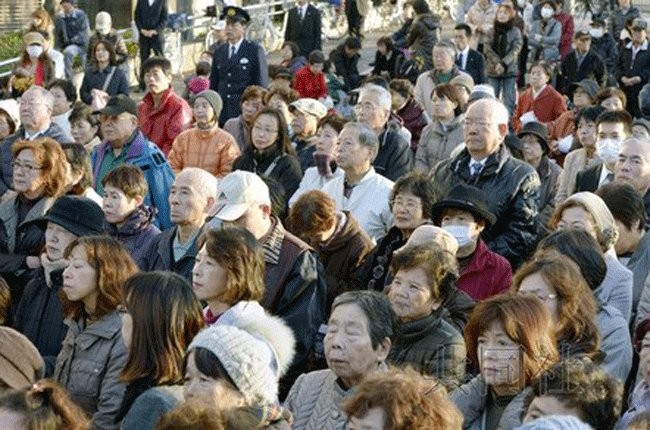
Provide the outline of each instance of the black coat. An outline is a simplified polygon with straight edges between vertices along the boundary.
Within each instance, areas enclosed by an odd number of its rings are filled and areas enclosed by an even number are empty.
[[[178,261],[174,261],[173,254],[173,242],[176,235],[177,227],[173,227],[162,232],[152,240],[144,256],[143,271],[154,271],[158,270],[165,271],[171,271],[185,278],[191,283],[192,281],[192,271],[197,253],[198,253],[197,241],[201,234],[201,232],[197,235],[189,249]]]
[[[134,19],[136,25],[138,29],[155,30],[158,32],[160,38],[167,23],[168,11],[167,0],[157,0],[150,6],[148,0],[138,0],[135,8]]]
[[[496,223],[483,231],[482,237],[490,249],[508,259],[514,269],[520,265],[534,248],[537,239],[538,205],[540,182],[539,176],[533,167],[524,162],[511,157],[503,144],[500,149],[489,156],[483,169],[477,177],[471,177],[469,170],[470,155],[466,148],[454,158],[443,161],[433,168],[431,175],[435,189],[435,201],[443,200],[457,183],[465,183],[480,189],[487,196],[489,209],[496,217]]]
[[[243,40],[238,50],[233,57],[229,58],[230,43],[224,43],[214,51],[210,81],[210,89],[218,92],[223,101],[223,108],[219,120],[219,125],[222,126],[228,119],[236,117],[241,113],[241,95],[249,85],[258,85],[266,88],[268,84],[268,69],[266,55],[263,48],[256,43],[247,40]]]
[[[295,42],[300,48],[300,54],[306,57],[314,50],[322,50],[321,19],[320,11],[312,5],[308,4],[304,19],[301,19],[298,7],[294,7],[288,11],[288,19],[285,34],[285,40]]]
[[[382,72],[388,73],[389,78],[392,79],[396,78],[405,59],[404,54],[400,50],[395,48],[391,53],[389,58],[377,51],[375,55],[374,65],[372,73],[374,75],[382,75]]]
[[[128,79],[122,69],[116,66],[110,66],[103,70],[100,70],[92,65],[85,73],[82,82],[80,90],[80,97],[83,102],[90,105],[93,99],[91,93],[91,89],[103,89],[104,85],[110,74],[111,67],[114,67],[115,69],[107,88],[106,91],[110,96],[121,94],[128,96],[130,91],[129,86]]]
[[[461,66],[459,58],[457,56],[456,64],[460,70],[470,75],[474,81],[474,84],[483,84],[487,82],[486,74],[485,61],[485,57],[479,52],[473,49],[469,49],[467,56],[466,66],[464,70]]]
[[[348,91],[356,88],[360,85],[362,80],[358,68],[358,63],[360,55],[356,54],[349,58],[345,53],[344,45],[342,44],[338,46],[338,47],[331,51],[329,58],[334,68],[334,73],[342,78],[344,82],[346,91]]]
[[[607,71],[608,77],[607,81],[609,86],[616,86],[616,81],[618,74],[617,69],[618,65],[619,51],[618,45],[610,33],[605,33],[601,38],[592,38],[591,46],[590,50],[599,55],[604,62]]]
[[[576,188],[573,192],[579,192],[586,191],[593,192],[597,190],[599,186],[600,178],[603,166],[602,162],[594,165],[577,173],[576,182]]]
[[[594,81],[601,87],[605,87],[607,82],[607,71],[603,59],[597,54],[591,50],[586,53],[582,63],[578,66],[577,52],[573,49],[565,58],[562,63],[561,70],[561,75],[558,79],[558,92],[565,95],[571,96],[569,88],[572,83],[578,82],[584,79],[590,79]]]
[[[401,176],[409,172],[412,164],[412,152],[410,148],[410,143],[400,134],[401,125],[393,121],[389,121],[379,138],[379,149],[376,157],[372,164],[376,172],[389,179],[395,181]]]
[[[632,60],[632,50],[631,43],[620,51],[619,60],[618,78],[619,86],[624,92],[627,98],[627,110],[633,117],[637,118],[642,116],[638,104],[638,96],[643,86],[649,81],[650,75],[650,51],[647,39],[645,45],[645,49],[642,48]],[[641,78],[641,82],[630,86],[624,86],[620,78],[625,77],[634,77],[637,76]]]

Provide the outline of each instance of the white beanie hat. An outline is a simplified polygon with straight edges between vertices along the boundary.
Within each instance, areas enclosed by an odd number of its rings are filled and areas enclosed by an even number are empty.
[[[542,417],[516,428],[516,430],[594,430],[591,426],[573,416],[552,416]]]
[[[579,192],[568,197],[565,203],[574,202],[579,204],[584,207],[587,212],[591,215],[595,222],[598,235],[598,241],[601,246],[607,250],[615,244],[618,238],[618,233],[613,215],[603,200],[597,195],[591,192]]]
[[[220,362],[238,389],[249,404],[273,404],[278,402],[278,380],[291,364],[294,355],[295,339],[293,332],[280,318],[269,316],[257,302],[241,302],[221,316],[218,323],[203,330],[196,336],[188,348],[188,352],[200,347],[209,350]]]

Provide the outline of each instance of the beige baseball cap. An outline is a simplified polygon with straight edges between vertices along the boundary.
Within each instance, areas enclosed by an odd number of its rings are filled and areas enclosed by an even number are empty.
[[[215,204],[215,217],[225,221],[233,221],[239,218],[254,204],[271,204],[269,188],[259,176],[251,172],[237,170],[224,177],[219,183],[219,190],[217,200]]]

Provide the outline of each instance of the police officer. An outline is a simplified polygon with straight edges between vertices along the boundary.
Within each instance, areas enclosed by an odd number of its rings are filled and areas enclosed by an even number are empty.
[[[227,42],[218,47],[214,52],[210,82],[210,88],[218,92],[223,100],[223,108],[219,120],[220,127],[229,119],[236,117],[241,113],[241,96],[245,88],[250,85],[258,85],[267,88],[268,80],[268,68],[265,53],[261,46],[244,38],[247,25],[250,20],[250,16],[244,9],[233,6],[226,6],[220,19],[226,19],[226,34]]]

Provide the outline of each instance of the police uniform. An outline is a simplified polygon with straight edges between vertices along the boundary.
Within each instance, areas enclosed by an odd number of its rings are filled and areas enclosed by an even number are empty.
[[[241,95],[249,85],[258,85],[266,88],[268,84],[268,67],[264,49],[256,43],[243,39],[237,51],[229,58],[231,43],[224,43],[215,50],[213,57],[210,79],[210,89],[217,91],[223,100],[223,107],[218,124],[223,125],[228,119],[236,117],[241,114]],[[246,11],[238,7],[229,6],[224,9],[221,19],[225,19],[230,22],[240,22],[246,26],[251,19]]]

